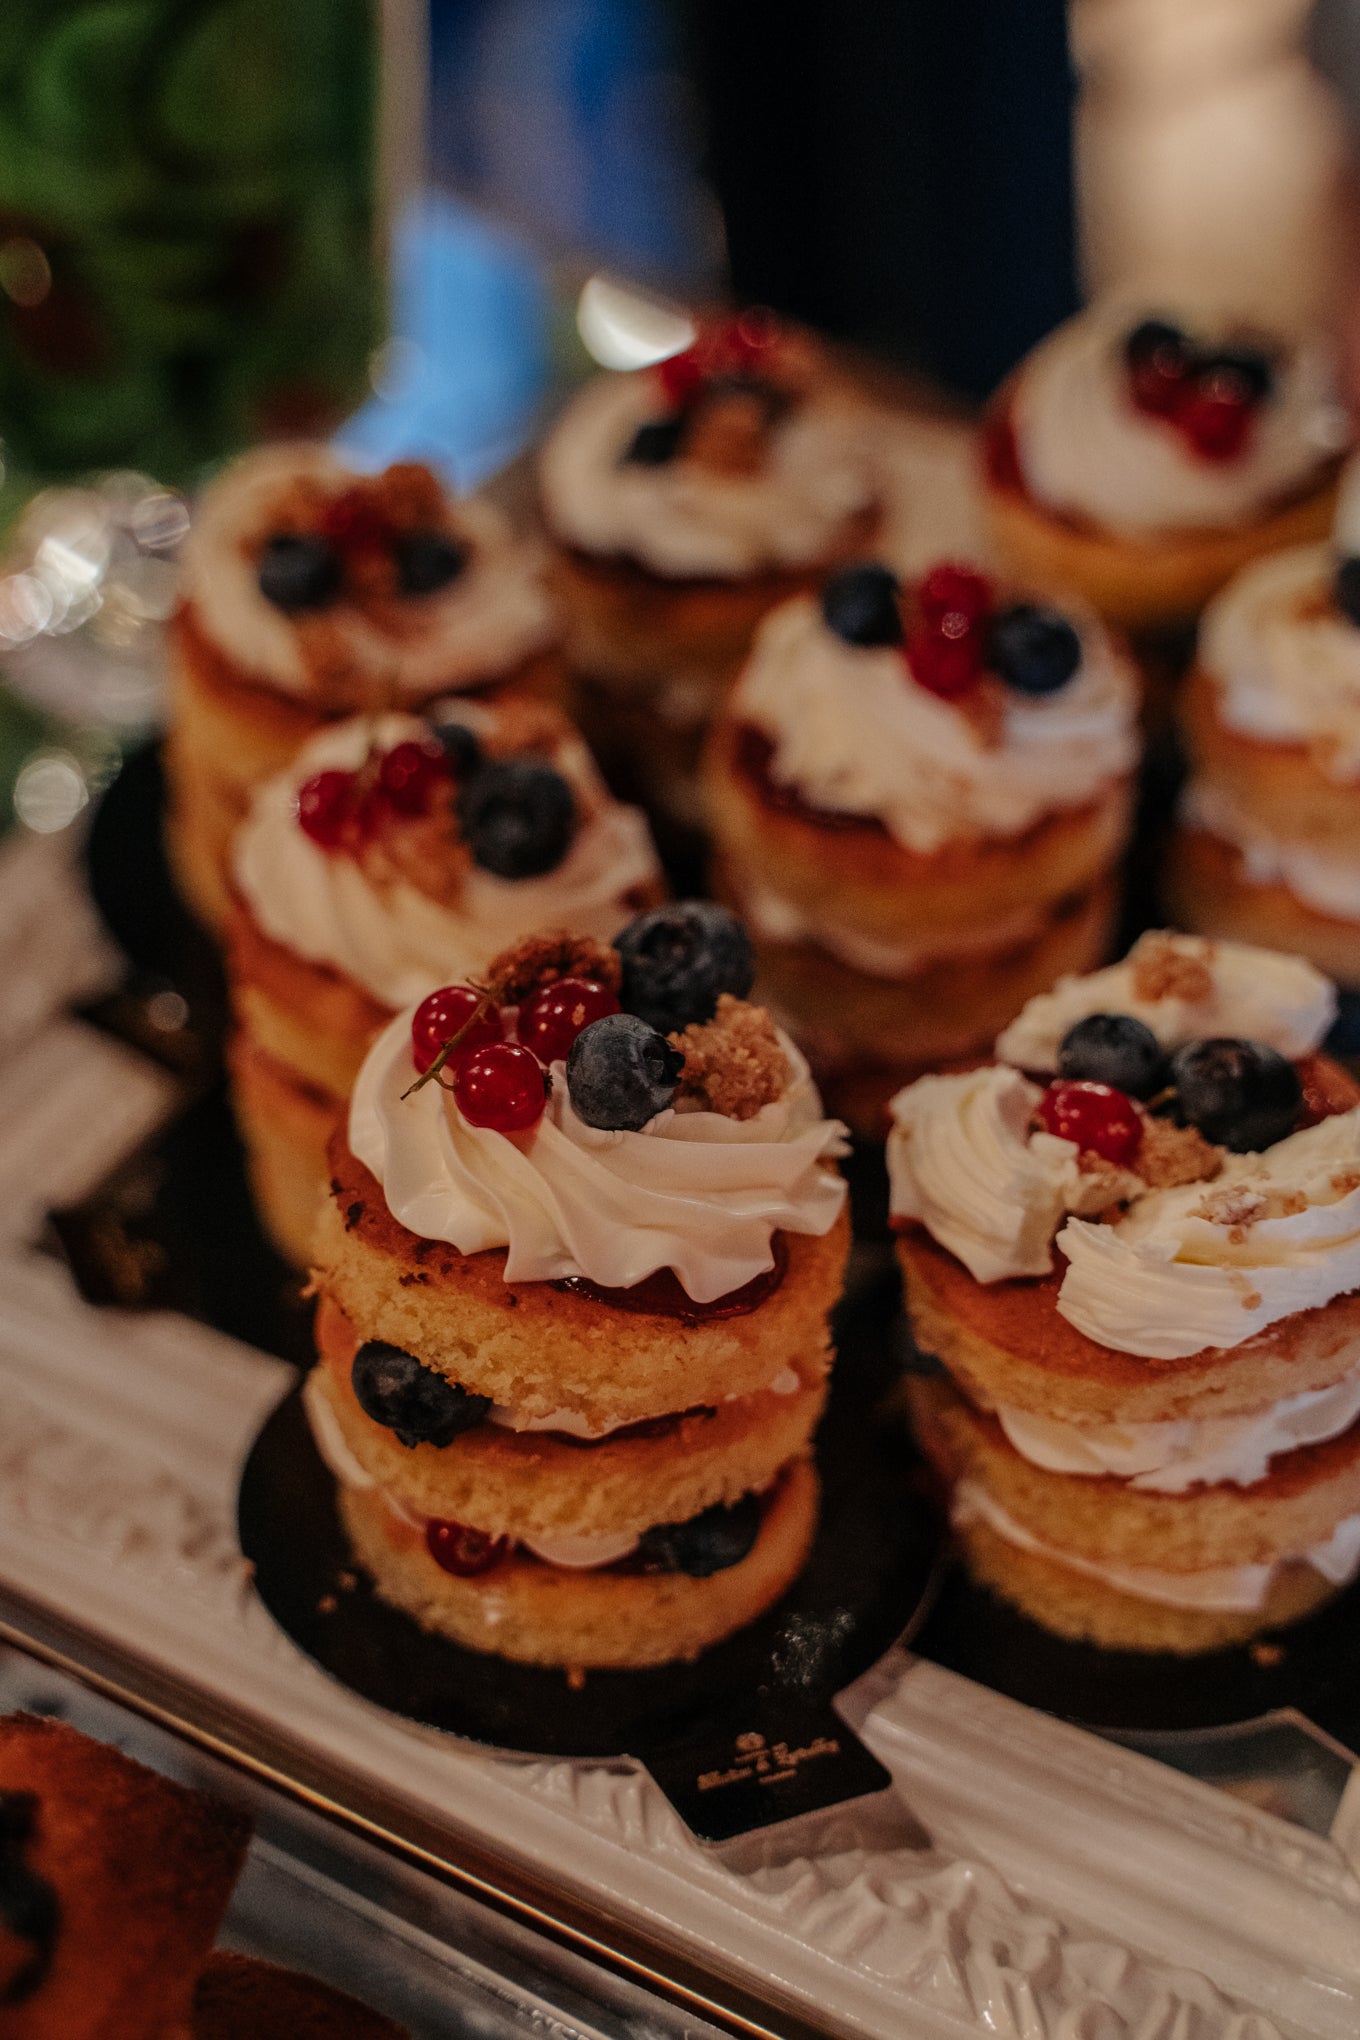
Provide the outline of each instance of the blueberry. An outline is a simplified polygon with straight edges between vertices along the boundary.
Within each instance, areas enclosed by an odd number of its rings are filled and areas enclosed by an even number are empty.
[[[1259,1042],[1230,1038],[1213,1038],[1194,1042],[1178,1050],[1171,1060],[1170,1076],[1177,1089],[1180,1116],[1198,1129],[1207,1139],[1238,1153],[1261,1152],[1293,1131],[1302,1103],[1302,1087],[1296,1068],[1273,1048]]]
[[[761,1509],[758,1497],[749,1494],[731,1506],[715,1505],[685,1522],[655,1526],[644,1532],[638,1543],[641,1556],[662,1568],[702,1579],[740,1563],[754,1547],[761,1526]]]
[[[394,1345],[369,1340],[358,1347],[351,1369],[352,1386],[361,1407],[372,1420],[392,1430],[402,1445],[411,1448],[424,1441],[442,1449],[458,1435],[481,1424],[491,1406],[489,1398],[469,1392]]]
[[[877,563],[861,563],[843,569],[828,581],[822,594],[822,613],[827,626],[845,642],[859,647],[896,646],[903,641],[903,625],[898,604],[899,580],[889,569]]]
[[[1152,1030],[1135,1017],[1119,1014],[1095,1013],[1077,1022],[1064,1037],[1058,1054],[1058,1071],[1064,1078],[1092,1081],[1112,1086],[1134,1099],[1148,1099],[1167,1085],[1168,1057]]]
[[[1228,375],[1241,385],[1248,402],[1258,404],[1265,402],[1272,393],[1275,381],[1275,372],[1269,356],[1257,349],[1242,346],[1217,349],[1200,357],[1196,364],[1199,375],[1206,380],[1218,375]]]
[[[433,593],[449,584],[463,572],[468,560],[468,552],[448,535],[436,529],[418,529],[403,533],[395,540],[394,555],[400,589],[406,595],[419,596]]]
[[[457,780],[466,780],[479,769],[483,761],[482,745],[476,734],[467,725],[454,721],[437,721],[432,724],[432,734],[442,748]]]
[[[712,1019],[721,993],[745,998],[754,980],[755,964],[750,942],[742,923],[729,911],[713,902],[690,900],[668,904],[638,916],[623,929],[613,942],[623,964],[620,998],[624,1008],[665,1033]]]
[[[1049,607],[1032,604],[1017,604],[999,613],[992,623],[989,639],[989,663],[999,676],[1014,689],[1027,695],[1042,696],[1056,691],[1069,683],[1081,664],[1082,650],[1079,635],[1067,618]]]
[[[1126,337],[1124,344],[1125,359],[1129,367],[1134,369],[1152,362],[1159,353],[1188,361],[1192,349],[1186,335],[1173,323],[1157,319],[1148,319],[1135,326]]]
[[[1353,624],[1360,625],[1360,557],[1349,556],[1341,560],[1335,576],[1335,599],[1340,610]]]
[[[576,802],[570,785],[560,773],[544,762],[526,759],[509,759],[484,763],[457,795],[457,812],[462,831],[477,866],[510,880],[539,877],[560,865],[571,844],[576,824]]]
[[[295,533],[277,533],[267,539],[258,564],[257,579],[261,593],[270,603],[287,613],[325,607],[339,595],[343,581],[343,564],[334,547],[323,536]]]
[[[685,1059],[658,1031],[631,1013],[614,1013],[588,1024],[573,1042],[565,1062],[568,1094],[576,1116],[592,1127],[615,1130],[637,1130],[672,1102]]]
[[[678,453],[687,422],[683,413],[644,422],[638,429],[622,457],[622,463],[646,466],[662,466],[670,463]]]

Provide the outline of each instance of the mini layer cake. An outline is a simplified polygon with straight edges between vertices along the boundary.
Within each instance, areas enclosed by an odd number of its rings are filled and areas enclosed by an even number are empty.
[[[761,992],[809,1056],[833,1107],[861,1131],[881,1138],[889,1096],[908,1077],[944,1061],[981,1054],[1032,994],[1106,954],[1130,812],[1130,777],[1137,758],[1137,680],[1096,619],[1000,598],[984,578],[967,567],[939,565],[907,592],[884,566],[859,564],[830,579],[819,601],[799,597],[770,616],[710,738],[705,774],[720,886],[755,931]]]
[[[512,683],[541,692],[558,685],[553,622],[536,549],[515,538],[498,510],[477,499],[451,500],[429,469],[409,462],[361,479],[321,446],[303,443],[263,448],[236,461],[203,493],[184,552],[182,602],[171,629],[168,848],[181,888],[196,914],[217,930],[227,910],[228,845],[253,787],[280,770],[323,724],[361,710],[415,709],[448,692],[478,692]]]
[[[142,1767],[115,1749],[50,1718],[15,1713],[0,1719],[0,2034],[18,2040],[191,2040],[193,1995],[243,1860],[250,1833],[249,1818]]]
[[[600,376],[571,401],[542,450],[540,486],[544,518],[557,547],[554,575],[582,727],[616,783],[681,825],[700,821],[695,775],[702,734],[766,610],[869,545],[879,521],[879,485],[870,410],[837,384],[807,343],[781,330],[765,315],[749,313],[704,331],[687,351],[643,372]]]
[[[1350,989],[1360,989],[1360,466],[1351,471],[1340,506],[1333,545],[1294,548],[1249,567],[1218,596],[1202,620],[1198,658],[1183,701],[1183,721],[1192,767],[1165,873],[1166,900],[1177,921],[1203,933],[1264,942],[1299,952]]]
[[[314,738],[288,768],[258,791],[233,847],[234,895],[227,926],[228,971],[236,1026],[230,1051],[235,1103],[262,1217],[287,1257],[304,1266],[326,1173],[325,1150],[370,1042],[399,1010],[455,976],[476,979],[507,941],[565,923],[607,941],[637,909],[662,897],[659,868],[643,816],[609,797],[581,740],[555,707],[508,695],[493,704],[458,701],[432,709],[429,721],[402,715],[351,718]]]
[[[915,1341],[946,1370],[908,1385],[920,1443],[951,1487],[958,1537],[974,1575],[1051,1630],[1107,1647],[1189,1654],[1225,1646],[1300,1618],[1360,1570],[1360,1088],[1317,1051],[1335,1011],[1333,988],[1303,960],[1248,946],[1151,933],[1119,964],[1037,997],[997,1041],[997,1061],[966,1074],[926,1077],[897,1098],[889,1150],[893,1210]]]
[[[840,1291],[848,1241],[839,1126],[825,1119],[805,1062],[747,998],[753,963],[741,925],[718,906],[690,901],[639,917],[607,949],[569,937],[527,943],[494,963],[469,1027],[440,1055],[419,1012],[401,1013],[372,1047],[355,1089],[347,1132],[331,1142],[332,1183],[315,1246],[319,1362],[306,1387],[308,1410],[357,1556],[384,1597],[432,1630],[506,1658],[573,1668],[641,1666],[692,1657],[766,1610],[798,1575],[816,1529],[817,1483],[809,1456],[832,1356],[827,1316]]]
[[[1330,521],[1337,468],[1350,433],[1335,394],[1327,351],[1314,339],[1296,345],[1223,320],[1175,323],[1108,303],[1087,309],[1039,345],[1000,392],[985,434],[985,500],[999,559],[1024,584],[1058,595],[1079,594],[1111,622],[1143,631],[1185,625],[1240,566],[1268,552],[1325,536]]]

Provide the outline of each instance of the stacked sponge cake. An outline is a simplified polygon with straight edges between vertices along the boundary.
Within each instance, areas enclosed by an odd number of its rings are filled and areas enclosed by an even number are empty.
[[[844,1186],[831,1161],[841,1145],[797,1052],[745,998],[752,967],[744,932],[721,908],[687,902],[638,917],[610,949],[564,937],[523,944],[491,967],[486,1011],[501,1039],[468,1052],[455,1043],[435,1080],[418,1087],[412,1012],[398,1017],[369,1051],[345,1133],[331,1144],[332,1183],[316,1246],[318,1365],[307,1386],[308,1409],[357,1555],[383,1595],[432,1630],[518,1660],[579,1667],[644,1665],[693,1656],[768,1608],[800,1571],[816,1525],[817,1482],[808,1459],[831,1357],[827,1315],[839,1292],[847,1245]]]
[[[1296,957],[1182,936],[1149,935],[1124,962],[1036,998],[997,1043],[997,1062],[963,1075],[927,1078],[898,1096],[890,1148],[895,1221],[915,1338],[947,1371],[910,1385],[919,1438],[951,1486],[955,1525],[973,1573],[1052,1630],[1117,1648],[1197,1652],[1241,1640],[1314,1609],[1360,1569],[1360,1090],[1316,1050],[1335,1009],[1330,985]]]

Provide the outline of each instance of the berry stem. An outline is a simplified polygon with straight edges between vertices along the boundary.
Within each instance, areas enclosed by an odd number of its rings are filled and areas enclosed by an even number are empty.
[[[401,1095],[401,1102],[407,1100],[433,1079],[442,1089],[451,1090],[453,1085],[444,1083],[440,1074],[454,1051],[475,1023],[483,1017],[493,1003],[492,992],[473,983],[473,988],[481,992],[479,1002],[459,1028],[446,1040],[430,1065]]]

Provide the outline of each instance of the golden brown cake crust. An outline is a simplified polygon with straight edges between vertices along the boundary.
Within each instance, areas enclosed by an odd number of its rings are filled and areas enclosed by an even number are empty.
[[[210,1955],[194,1997],[192,2040],[406,2040],[405,2030],[349,1997],[312,1978],[224,1949]]]
[[[1360,986],[1360,923],[1317,911],[1281,882],[1260,882],[1249,874],[1245,856],[1236,846],[1204,829],[1180,826],[1169,847],[1162,883],[1166,904],[1177,925],[1221,939],[1240,941],[1303,956],[1329,977],[1350,989]]]
[[[1352,854],[1360,827],[1360,781],[1329,777],[1319,756],[1307,744],[1268,739],[1229,727],[1219,713],[1221,681],[1201,663],[1191,669],[1181,699],[1182,732],[1196,773],[1220,789],[1269,836]]]
[[[193,1990],[241,1866],[251,1830],[248,1816],[153,1773],[116,1750],[52,1719],[17,1713],[0,1719],[0,1793],[31,1792],[38,1801],[33,1837],[23,1859],[57,1894],[60,1917],[50,1970],[37,1992],[20,2007],[0,2011],[0,2033],[21,2040],[159,2040],[189,2013]]]
[[[1154,1493],[1114,1478],[1058,1473],[1031,1464],[1015,1450],[994,1418],[977,1411],[942,1377],[912,1379],[908,1396],[916,1434],[928,1456],[950,1481],[976,1480],[1010,1517],[1045,1544],[1097,1563],[1179,1573],[1263,1563],[1294,1557],[1326,1541],[1344,1517],[1360,1512],[1360,1420],[1338,1437],[1276,1456],[1263,1479],[1247,1487],[1228,1482],[1197,1486],[1181,1494]]]
[[[315,1381],[353,1455],[375,1481],[418,1514],[471,1524],[489,1533],[533,1540],[565,1535],[636,1535],[658,1522],[684,1522],[712,1505],[732,1505],[746,1493],[767,1488],[785,1462],[807,1455],[825,1398],[824,1360],[820,1356],[796,1394],[760,1392],[706,1410],[675,1414],[655,1433],[577,1442],[546,1432],[516,1432],[487,1422],[463,1434],[441,1449],[425,1442],[407,1449],[392,1432],[365,1415],[349,1380],[356,1336],[336,1308],[324,1298],[318,1311],[317,1342],[323,1360]]]
[[[785,1592],[803,1567],[816,1529],[819,1482],[810,1464],[801,1461],[788,1470],[768,1497],[757,1542],[741,1562],[704,1580],[677,1573],[568,1571],[517,1553],[488,1573],[469,1580],[446,1573],[429,1554],[422,1533],[388,1507],[376,1490],[339,1489],[340,1511],[359,1561],[374,1579],[378,1593],[427,1628],[470,1647],[525,1662],[585,1668],[630,1668],[690,1659],[759,1616]]]
[[[566,1407],[597,1426],[620,1424],[764,1389],[771,1377],[771,1356],[814,1369],[829,1349],[828,1313],[839,1296],[850,1237],[846,1210],[824,1238],[787,1234],[788,1270],[771,1295],[746,1315],[688,1320],[623,1310],[547,1281],[504,1282],[504,1250],[464,1255],[445,1243],[420,1240],[392,1218],[378,1184],[338,1132],[330,1142],[331,1191],[324,1204],[313,1253],[319,1288],[334,1300],[362,1337],[392,1342],[469,1389],[535,1417]]]

